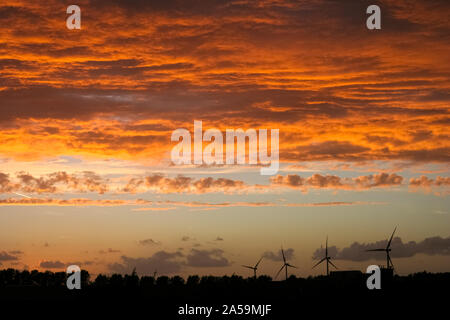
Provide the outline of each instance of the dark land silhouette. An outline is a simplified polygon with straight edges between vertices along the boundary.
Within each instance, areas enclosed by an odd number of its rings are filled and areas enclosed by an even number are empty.
[[[262,276],[245,278],[236,275],[219,277],[192,275],[185,279],[179,276],[160,276],[156,278],[152,276],[139,276],[135,273],[124,275],[118,274],[106,275],[100,274],[91,279],[87,271],[81,270],[82,290],[68,290],[66,286],[66,272],[57,272],[21,271],[13,269],[0,270],[0,304],[15,303],[24,304],[35,302],[46,305],[51,304],[83,306],[88,305],[110,312],[121,306],[132,306],[132,310],[143,307],[149,314],[161,316],[156,319],[207,319],[203,316],[179,316],[178,311],[180,306],[211,306],[222,311],[224,304],[237,304],[271,305],[271,313],[265,317],[244,315],[240,316],[216,314],[209,319],[282,319],[286,316],[299,315],[306,311],[311,312],[363,316],[364,312],[382,316],[387,310],[401,314],[410,313],[425,309],[436,310],[447,306],[450,286],[450,273],[434,273],[422,272],[404,276],[382,277],[381,290],[368,290],[366,284],[368,275],[357,271],[330,272],[330,276],[322,276],[303,278],[291,276],[285,281],[274,281],[268,276]]]

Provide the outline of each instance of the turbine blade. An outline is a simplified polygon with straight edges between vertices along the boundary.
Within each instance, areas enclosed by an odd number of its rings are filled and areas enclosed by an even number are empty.
[[[325,258],[324,258],[317,263],[317,264],[312,267],[312,269],[313,269],[327,259]]]
[[[283,248],[281,248],[282,255],[284,263],[286,264],[286,261]]]
[[[244,265],[242,265],[242,267],[249,268],[249,269],[253,269],[253,267]]]
[[[379,252],[383,251],[383,252],[387,250],[385,249],[369,249],[364,251],[369,252]]]
[[[331,261],[329,258],[328,261],[334,268],[338,269]]]
[[[276,279],[285,266],[286,265],[283,265],[276,275],[274,279]]]
[[[262,256],[255,266],[256,269],[263,258]]]
[[[388,258],[392,267],[393,269],[394,267],[394,266],[392,261],[389,255]]]
[[[389,249],[393,238],[395,232],[397,228],[396,226],[393,232],[387,245],[386,249]]]
[[[286,264],[286,266],[298,269],[298,267],[288,264]]]

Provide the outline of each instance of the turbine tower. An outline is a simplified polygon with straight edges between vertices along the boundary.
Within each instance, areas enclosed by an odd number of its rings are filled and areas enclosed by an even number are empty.
[[[326,273],[328,277],[329,275],[329,264],[331,264],[334,268],[338,269],[331,261],[331,257],[328,256],[328,235],[326,239],[326,244],[325,257],[319,261],[316,265],[314,265],[312,269],[313,269],[320,264],[325,261],[326,261]]]
[[[282,256],[284,265],[283,263],[283,265],[276,275],[275,278],[275,280],[283,269],[284,267],[285,271],[285,278],[287,281],[288,277],[288,267],[294,268],[298,268],[292,265],[287,262],[285,257],[283,248],[281,248]]]
[[[241,266],[249,269],[252,269],[254,273],[254,277],[256,280],[257,276],[256,274],[258,267],[259,264],[263,258],[262,256],[255,266],[251,266],[243,265]]]
[[[386,248],[374,249],[367,250],[365,251],[372,252],[378,252],[382,251],[386,252],[386,255],[387,269],[393,269],[394,267],[394,266],[390,257],[390,253],[391,249],[390,246],[395,232],[397,227],[396,226],[387,244]]]

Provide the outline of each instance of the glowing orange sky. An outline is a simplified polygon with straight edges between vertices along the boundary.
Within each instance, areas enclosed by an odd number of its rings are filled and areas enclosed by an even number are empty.
[[[7,212],[3,218],[13,225],[16,218],[28,225],[21,212],[45,213],[48,207],[67,213],[74,207],[87,208],[95,218],[104,207],[141,213],[197,210],[225,212],[232,207],[235,220],[249,210],[260,210],[270,218],[269,208],[278,207],[284,215],[297,208],[344,215],[346,221],[353,221],[352,211],[359,207],[387,207],[402,213],[416,210],[443,212],[444,220],[422,223],[429,218],[417,213],[417,220],[396,216],[417,239],[437,234],[450,223],[448,210],[450,143],[450,44],[449,1],[377,1],[382,11],[382,30],[367,30],[365,9],[374,1],[207,0],[125,1],[119,0],[77,1],[82,13],[82,30],[68,30],[65,23],[67,2],[57,0],[41,1],[3,0],[0,7],[0,210]],[[278,175],[264,180],[254,174],[254,168],[175,168],[170,165],[171,132],[179,127],[192,131],[194,120],[203,120],[203,130],[210,128],[275,128],[280,130],[280,157],[282,168]],[[167,235],[172,233],[170,216],[159,219],[140,217],[116,240],[122,216],[111,219],[111,229],[103,230],[103,242],[94,244],[96,231],[76,234],[85,237],[86,249],[106,250],[108,239],[123,250],[137,255],[145,253],[131,246],[133,227],[144,238],[143,224],[151,222],[168,226],[152,230],[174,249],[178,243]],[[52,219],[37,237],[15,235],[3,236],[1,245],[30,252],[35,242],[58,241],[56,234],[65,227]],[[338,220],[309,216],[308,223],[334,221],[341,246],[353,240]],[[300,240],[294,229],[286,233],[280,229],[305,221],[282,215],[284,223],[271,236]],[[44,249],[40,249],[23,261],[36,267]],[[223,232],[238,236],[230,220],[216,218],[225,226]],[[258,238],[272,222],[263,218],[253,234]],[[308,238],[304,245],[311,249],[317,246],[317,237],[304,228]],[[189,223],[188,217],[177,217],[179,234]],[[197,230],[204,238],[212,238],[207,223]],[[50,255],[55,260],[70,251],[54,249]],[[366,217],[359,221],[366,232],[373,221]],[[237,240],[225,249],[239,251],[240,245]],[[74,248],[74,259],[80,260],[84,253]],[[415,231],[412,220],[421,225],[426,231]],[[90,218],[83,216],[78,225],[89,224]],[[391,223],[388,216],[381,214],[383,223]],[[214,255],[223,255],[217,251],[207,251]],[[414,270],[417,261],[408,265]]]
[[[447,13],[438,7],[422,2],[410,7],[401,1],[386,2],[382,31],[372,32],[362,27],[365,17],[357,10],[365,5],[329,2],[325,11],[322,2],[239,1],[235,2],[210,1],[206,4],[180,4],[179,10],[171,10],[171,1],[163,5],[107,1],[81,2],[83,18],[82,30],[70,31],[64,28],[63,5],[57,1],[41,5],[18,1],[5,1],[0,12],[2,18],[0,60],[2,75],[0,98],[2,102],[1,139],[0,153],[22,160],[61,155],[93,155],[100,157],[159,159],[168,155],[170,131],[179,127],[191,128],[194,119],[202,118],[206,126],[223,128],[227,126],[242,127],[281,128],[281,156],[282,160],[352,160],[401,159],[423,161],[448,161],[449,132],[448,128],[449,50]]]

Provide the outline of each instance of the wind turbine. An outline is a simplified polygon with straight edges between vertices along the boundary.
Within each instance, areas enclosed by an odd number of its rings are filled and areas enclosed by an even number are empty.
[[[249,269],[252,269],[254,273],[254,277],[256,280],[257,275],[256,277],[256,272],[258,268],[259,263],[260,263],[263,258],[262,256],[255,266],[251,266],[243,265],[241,266]]]
[[[365,250],[367,251],[374,252],[378,251],[378,252],[382,251],[386,252],[387,269],[393,268],[394,267],[392,261],[390,257],[390,253],[391,249],[390,246],[395,232],[397,227],[396,226],[387,244],[386,248],[375,249]]]
[[[325,257],[319,261],[316,265],[314,265],[312,269],[313,269],[320,264],[325,261],[326,261],[326,269],[327,277],[329,274],[329,264],[331,264],[334,268],[338,269],[331,261],[331,257],[328,256],[328,235],[326,239],[326,244]]]
[[[275,278],[275,280],[283,269],[284,267],[285,269],[285,275],[286,281],[288,278],[288,267],[296,268],[298,268],[288,263],[287,262],[285,257],[283,248],[281,248],[282,256],[284,264],[283,265],[276,275]]]

